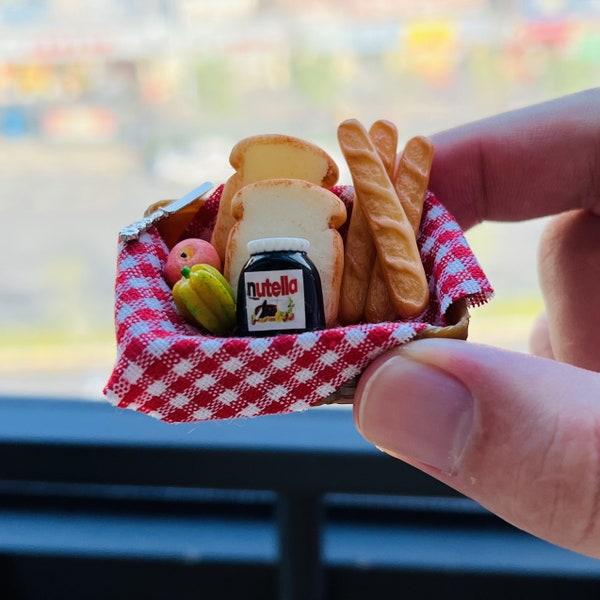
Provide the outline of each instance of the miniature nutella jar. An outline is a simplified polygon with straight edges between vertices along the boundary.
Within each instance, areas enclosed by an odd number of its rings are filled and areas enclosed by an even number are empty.
[[[304,238],[282,237],[274,237],[250,241],[247,245],[250,256],[239,276],[237,296],[237,335],[262,336],[301,332],[325,328],[325,316],[321,283],[318,271],[307,255],[311,243]]]

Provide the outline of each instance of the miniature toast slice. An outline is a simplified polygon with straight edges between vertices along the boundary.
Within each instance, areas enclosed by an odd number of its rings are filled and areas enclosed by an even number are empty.
[[[338,180],[339,170],[333,159],[321,148],[309,142],[290,136],[275,134],[266,134],[248,137],[235,144],[230,154],[230,163],[236,171],[225,183],[211,240],[224,263],[228,237],[235,220],[231,212],[231,202],[234,195],[245,185],[263,180],[278,178],[286,178],[301,179],[328,188],[332,187]]]
[[[269,237],[300,237],[310,240],[308,255],[319,271],[323,293],[323,298],[327,327],[333,326],[337,318],[344,254],[342,237],[337,230],[346,221],[346,209],[344,203],[332,192],[318,185],[296,179],[269,179],[246,185],[234,196],[231,206],[233,217],[236,221],[230,233],[226,254],[224,274],[236,291],[239,276],[249,255],[246,245],[251,240]]]

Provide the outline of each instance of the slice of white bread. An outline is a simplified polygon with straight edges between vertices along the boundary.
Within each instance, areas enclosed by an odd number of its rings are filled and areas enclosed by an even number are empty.
[[[249,241],[267,237],[301,237],[310,241],[308,256],[318,269],[321,281],[327,327],[336,324],[344,256],[343,240],[337,229],[345,222],[347,214],[345,205],[334,193],[318,185],[299,179],[269,179],[244,186],[232,199],[231,209],[235,222],[228,239],[224,270],[225,276],[237,292],[238,278],[249,255],[246,245]]]
[[[237,171],[226,181],[222,194],[211,241],[224,263],[226,246],[230,230],[235,221],[231,211],[231,200],[238,190],[248,184],[267,179],[280,178],[293,178],[305,180],[330,189],[338,180],[339,170],[334,160],[321,148],[307,141],[291,136],[276,134],[264,134],[248,137],[238,142],[232,149],[229,159],[231,165]]]

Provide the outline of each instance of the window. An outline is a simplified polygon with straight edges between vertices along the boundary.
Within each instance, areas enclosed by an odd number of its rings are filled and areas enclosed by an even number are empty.
[[[117,229],[139,218],[147,206],[157,200],[178,197],[202,180],[222,182],[230,173],[227,157],[232,144],[249,133],[289,132],[320,144],[339,160],[342,182],[349,183],[334,135],[341,119],[355,116],[367,122],[387,117],[399,126],[400,140],[594,85],[598,78],[598,4],[593,2],[491,1],[413,2],[308,2],[240,0],[220,3],[201,1],[68,3],[34,0],[4,4],[0,10],[0,209],[5,225],[2,241],[0,379],[6,392],[97,398],[113,362],[112,293]],[[491,305],[477,310],[471,324],[471,338],[523,350],[528,324],[539,307],[532,250],[542,223],[484,225],[468,233],[469,239],[498,294]]]

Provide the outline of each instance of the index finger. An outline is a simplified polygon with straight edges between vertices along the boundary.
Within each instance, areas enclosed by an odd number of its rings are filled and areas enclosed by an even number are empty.
[[[556,214],[578,208],[590,209],[600,215],[600,87],[502,114],[430,136],[435,150],[429,186],[465,230],[484,220],[499,221],[518,221]]]

